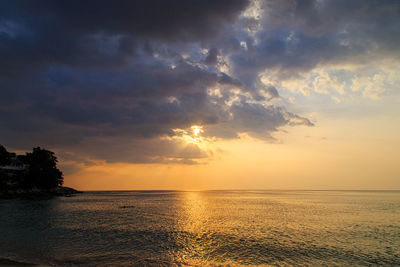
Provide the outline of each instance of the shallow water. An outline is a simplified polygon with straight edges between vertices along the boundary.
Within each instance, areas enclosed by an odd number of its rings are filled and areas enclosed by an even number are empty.
[[[74,197],[32,201],[16,200],[0,200],[0,257],[27,262],[51,265],[70,266],[179,265],[272,265],[346,266],[400,265],[400,192],[368,191],[215,191],[193,192],[165,191],[89,192]]]

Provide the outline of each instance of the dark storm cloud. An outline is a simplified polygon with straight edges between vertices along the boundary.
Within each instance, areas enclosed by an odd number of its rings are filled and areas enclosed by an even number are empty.
[[[260,17],[244,17],[239,15],[248,7],[248,1],[233,0],[209,1],[152,1],[1,1],[0,9],[0,142],[15,148],[26,149],[35,145],[48,146],[77,157],[123,162],[193,163],[210,155],[210,151],[203,151],[193,144],[186,144],[176,136],[174,129],[187,129],[193,125],[204,125],[204,135],[220,138],[236,138],[241,132],[260,139],[272,139],[272,133],[287,125],[314,125],[307,119],[275,104],[280,98],[276,85],[262,83],[261,76],[264,71],[274,70],[279,81],[325,64],[340,64],[350,62],[364,62],[375,58],[398,57],[400,44],[400,10],[398,1],[260,1]]]
[[[216,65],[218,63],[218,59],[219,53],[218,49],[214,48],[210,49],[206,58],[204,62],[207,64],[212,65]]]
[[[0,55],[2,59],[2,73],[9,75],[32,70],[52,63],[65,64],[81,68],[95,67],[102,68],[119,67],[127,63],[130,57],[136,56],[140,49],[147,50],[144,41],[148,40],[166,42],[189,42],[209,40],[215,37],[228,23],[232,23],[243,8],[247,5],[247,1],[239,0],[227,1],[223,0],[215,1],[163,1],[159,0],[141,1],[120,1],[116,3],[109,1],[43,1],[1,1],[0,6],[0,38],[1,46]]]
[[[174,69],[162,62],[146,60],[142,62],[137,62],[123,70],[115,71],[93,71],[77,70],[69,68],[58,68],[47,71],[35,80],[29,80],[29,84],[22,84],[18,90],[7,91],[8,109],[3,106],[3,114],[7,114],[3,119],[3,123],[10,123],[9,127],[16,123],[27,124],[24,120],[11,118],[21,112],[62,123],[83,126],[109,125],[117,131],[119,127],[128,127],[134,131],[130,134],[149,136],[166,134],[171,131],[171,127],[178,128],[186,127],[193,123],[199,124],[217,122],[214,110],[219,109],[209,102],[204,92],[207,87],[218,83],[226,83],[230,78],[225,73],[220,77],[215,74],[183,62],[178,63]],[[221,77],[226,78],[221,81]],[[35,128],[34,124],[30,127]]]

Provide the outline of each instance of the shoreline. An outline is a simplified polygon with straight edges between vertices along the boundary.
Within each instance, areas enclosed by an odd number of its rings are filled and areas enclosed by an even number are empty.
[[[39,199],[48,199],[59,196],[70,197],[77,194],[81,194],[84,192],[68,187],[59,187],[49,190],[31,189],[29,190],[19,189],[11,191],[1,192],[0,193],[0,199],[30,199],[34,200]]]

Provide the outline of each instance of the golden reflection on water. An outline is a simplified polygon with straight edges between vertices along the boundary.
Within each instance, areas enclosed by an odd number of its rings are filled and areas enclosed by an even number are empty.
[[[207,206],[206,199],[203,197],[201,192],[185,192],[185,196],[182,200],[183,214],[182,213],[183,219],[181,222],[182,224],[182,230],[197,234],[201,234],[206,226],[208,217],[207,210]]]
[[[207,199],[202,192],[184,192],[181,203],[182,211],[179,217],[178,223],[178,227],[181,234],[181,240],[185,243],[183,248],[174,256],[189,265],[200,266],[210,265],[211,263],[209,259],[210,251],[210,244],[207,243],[209,231],[209,226],[210,211]]]

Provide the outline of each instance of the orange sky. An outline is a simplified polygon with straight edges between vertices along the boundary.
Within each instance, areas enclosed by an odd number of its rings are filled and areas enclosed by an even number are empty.
[[[243,136],[239,140],[229,141],[217,141],[209,145],[215,151],[213,157],[200,164],[193,165],[171,164],[142,164],[108,163],[100,162],[93,166],[83,168],[79,171],[65,177],[65,185],[84,190],[144,190],[161,189],[196,190],[219,189],[382,189],[389,190],[400,189],[400,166],[398,162],[400,155],[400,141],[398,137],[400,130],[400,121],[399,117],[381,116],[364,119],[332,119],[320,117],[315,127],[305,127],[285,128],[286,132],[276,133],[276,143],[270,143]]]

